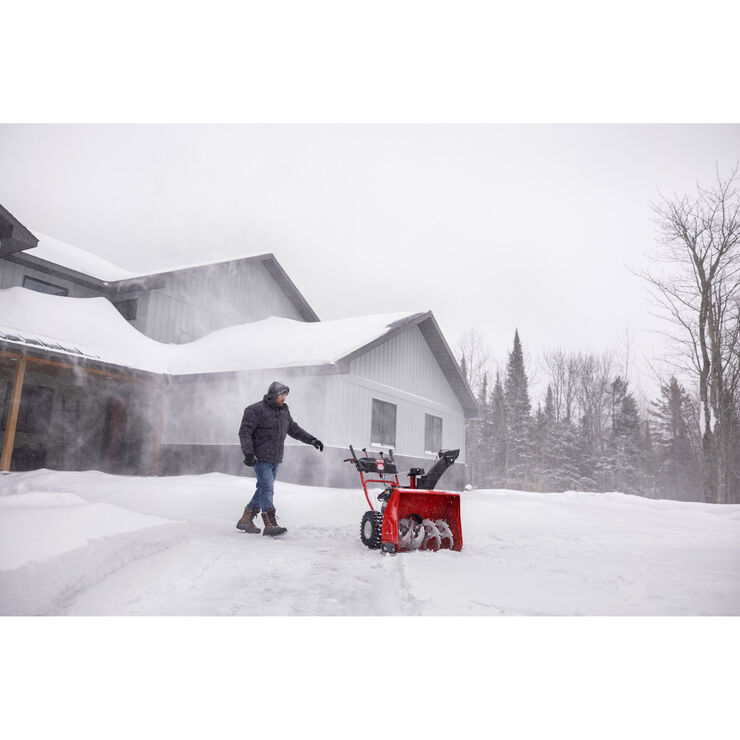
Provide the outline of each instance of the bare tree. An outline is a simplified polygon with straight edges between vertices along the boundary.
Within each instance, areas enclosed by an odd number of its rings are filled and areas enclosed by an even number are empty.
[[[675,327],[668,334],[678,352],[677,364],[697,381],[700,401],[704,471],[703,485],[705,501],[725,503],[738,499],[738,491],[733,491],[731,471],[734,466],[737,386],[738,326],[738,301],[740,297],[740,193],[738,189],[738,166],[725,179],[717,172],[711,190],[697,185],[697,195],[665,198],[653,207],[662,236],[652,261],[664,265],[660,271],[645,271],[640,273],[650,287],[652,295]]]
[[[482,383],[484,374],[488,374],[489,386],[491,379],[491,351],[489,345],[477,329],[469,328],[461,335],[457,343],[457,353],[469,384],[474,394],[478,395]]]
[[[612,351],[605,351],[601,355],[578,353],[578,384],[576,390],[576,396],[581,413],[589,429],[590,435],[598,446],[599,451],[603,453],[604,430],[611,407],[611,387],[614,376],[614,360]]]
[[[485,440],[486,410],[487,398],[481,398],[482,390],[488,395],[493,386],[491,371],[491,351],[487,342],[477,329],[469,328],[459,337],[456,348],[462,372],[475,396],[479,399],[482,418],[465,420],[465,436],[468,462],[466,466],[466,481],[477,486],[483,484],[486,473],[486,465],[491,451],[486,449]],[[484,378],[488,379],[484,385]]]
[[[543,362],[549,371],[556,417],[557,421],[570,421],[574,412],[578,382],[578,357],[576,353],[567,353],[560,347],[543,354]]]
[[[618,337],[618,349],[620,361],[619,374],[628,381],[632,380],[630,375],[631,369],[634,341],[627,327]]]

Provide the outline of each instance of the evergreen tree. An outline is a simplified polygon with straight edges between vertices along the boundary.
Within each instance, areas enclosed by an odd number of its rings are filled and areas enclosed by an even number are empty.
[[[544,455],[546,432],[546,424],[544,410],[539,402],[533,419],[531,444],[532,450],[532,456],[530,470],[530,480],[531,490],[536,491],[543,491]]]
[[[504,390],[498,371],[491,401],[491,419],[492,453],[491,485],[498,487],[504,487],[507,476],[508,442],[507,417]]]
[[[545,458],[544,480],[545,488],[549,491],[584,490],[593,486],[584,485],[583,470],[583,448],[582,441],[577,428],[568,420],[564,419],[553,423],[547,444]]]
[[[553,445],[555,441],[553,434],[556,422],[554,400],[551,384],[547,386],[544,410],[539,404],[535,419],[534,446],[534,490],[540,491],[551,490],[548,474],[552,464]]]
[[[635,399],[628,389],[628,382],[618,375],[611,384],[611,429],[605,441],[603,455],[600,461],[598,480],[602,490],[616,490],[629,493],[639,493],[642,477],[643,462],[642,427]]]
[[[532,434],[528,382],[520,338],[516,329],[512,350],[509,354],[504,389],[507,417],[508,456],[507,475],[507,486],[526,489],[530,482],[532,471]]]
[[[660,399],[651,403],[650,415],[653,419],[655,451],[657,466],[657,490],[660,495],[683,500],[701,500],[701,460],[691,441],[689,422],[691,415],[690,399],[684,388],[680,385],[675,377],[671,377],[668,383],[661,384],[661,394]]]
[[[480,408],[481,417],[474,419],[465,419],[465,444],[467,463],[465,467],[465,482],[477,487],[481,487],[481,458],[482,450],[481,437],[483,408]],[[472,390],[472,377],[464,352],[460,357],[459,363],[461,372],[468,385]]]
[[[554,422],[556,417],[554,402],[554,398],[552,388],[550,384],[548,384],[545,403],[545,408],[544,412],[546,419],[550,422]]]
[[[605,465],[606,459],[598,443],[594,430],[594,425],[588,414],[582,414],[575,438],[575,447],[573,459],[578,471],[578,480],[579,490],[588,490],[593,491],[600,490],[596,478]]]
[[[640,481],[642,449],[641,440],[641,424],[636,402],[632,394],[625,392],[620,404],[614,429],[613,444],[615,452],[614,458],[615,462],[614,472],[616,489],[628,493],[638,493]]]
[[[655,495],[657,483],[657,476],[658,466],[652,432],[649,421],[647,419],[643,421],[642,469],[640,489],[642,494],[652,498]]]
[[[484,373],[479,393],[478,402],[480,413],[478,428],[478,440],[479,444],[478,451],[479,457],[477,465],[479,473],[477,486],[490,487],[492,483],[493,451],[493,435],[491,413],[491,403],[489,397],[487,373]]]

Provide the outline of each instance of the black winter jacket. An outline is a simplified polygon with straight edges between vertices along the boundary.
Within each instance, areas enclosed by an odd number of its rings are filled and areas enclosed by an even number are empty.
[[[263,400],[245,408],[239,431],[241,447],[245,457],[250,453],[254,453],[260,462],[269,462],[274,464],[282,462],[286,435],[308,444],[313,442],[314,436],[302,429],[292,418],[287,403],[279,406],[265,396]]]

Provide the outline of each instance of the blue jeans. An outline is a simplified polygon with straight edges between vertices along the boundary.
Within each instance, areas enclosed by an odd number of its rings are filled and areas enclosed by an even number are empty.
[[[254,465],[257,480],[256,489],[254,494],[248,505],[248,508],[255,511],[265,511],[274,509],[273,499],[274,491],[274,483],[279,465],[268,462],[259,462]]]

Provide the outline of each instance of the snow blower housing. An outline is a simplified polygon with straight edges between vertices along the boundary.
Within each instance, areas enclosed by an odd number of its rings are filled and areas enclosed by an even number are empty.
[[[408,474],[409,484],[406,488],[400,485],[397,467],[391,449],[386,458],[382,450],[377,457],[371,456],[363,449],[364,456],[358,457],[350,444],[351,457],[343,461],[354,464],[359,474],[370,510],[364,514],[361,525],[361,540],[367,547],[391,553],[420,549],[431,550],[448,549],[461,550],[463,544],[460,514],[460,493],[433,490],[442,475],[455,461],[459,455],[459,450],[440,450],[434,463],[428,472],[421,468],[411,468]],[[376,498],[381,502],[379,511],[374,506],[367,488],[367,483],[381,483],[385,488]]]

